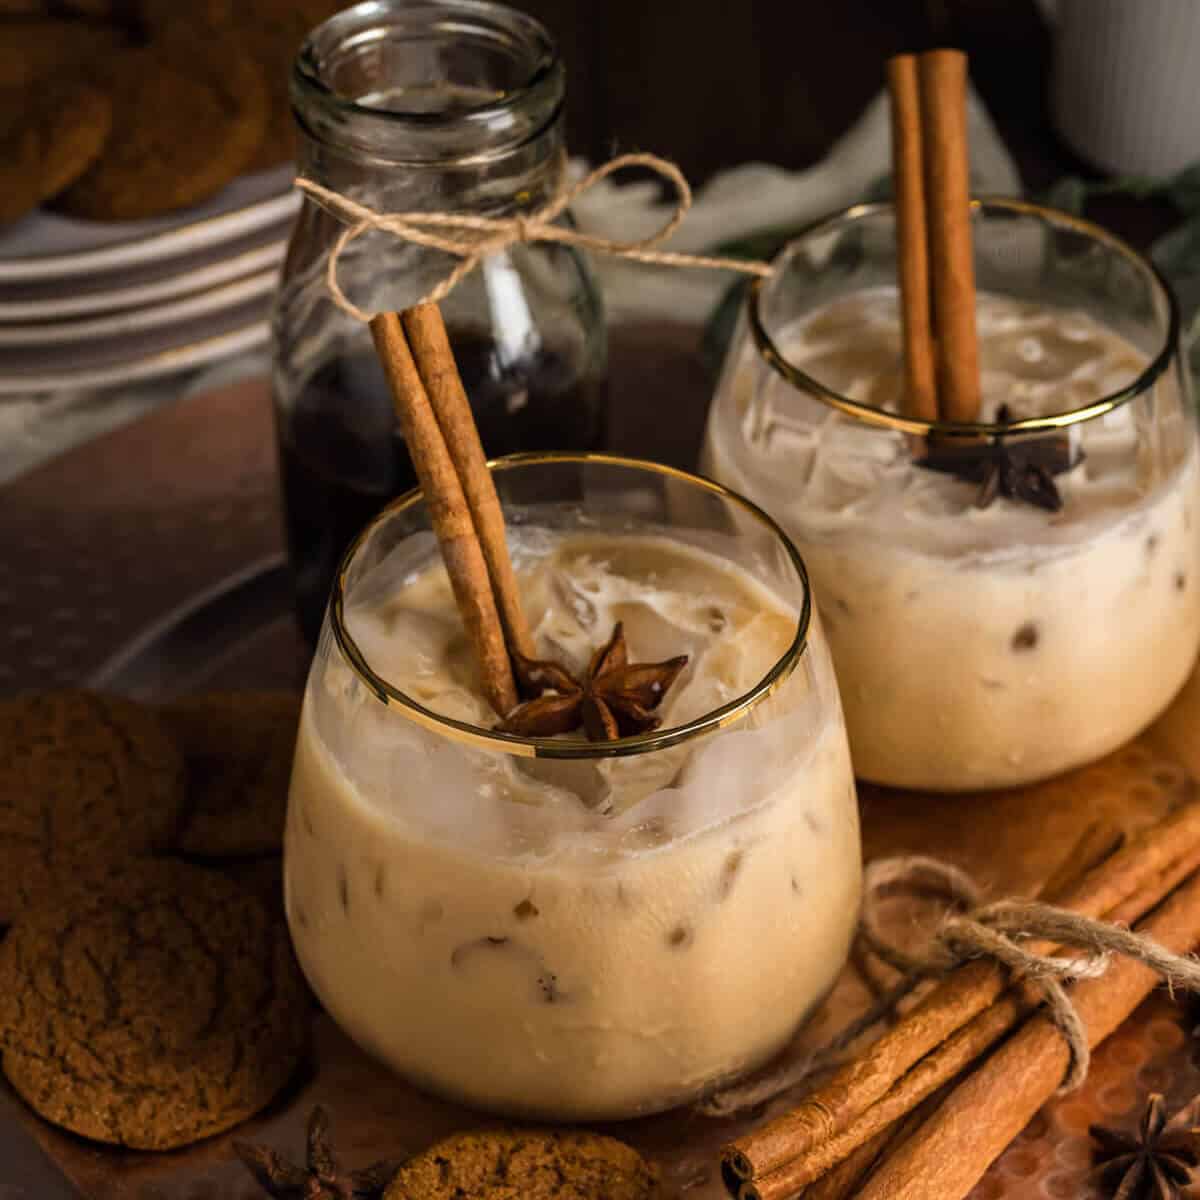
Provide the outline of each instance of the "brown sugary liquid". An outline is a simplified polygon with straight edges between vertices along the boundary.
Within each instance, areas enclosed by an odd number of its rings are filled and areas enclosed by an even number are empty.
[[[304,635],[315,644],[334,574],[349,543],[388,501],[416,486],[415,472],[396,423],[392,401],[378,362],[369,353],[332,361],[317,370],[289,408],[277,404],[277,437],[288,549],[295,584],[297,613]],[[579,364],[553,350],[544,350],[510,368],[501,368],[493,341],[476,331],[451,331],[452,346],[488,457],[533,450],[592,450],[602,444],[605,385],[602,377],[584,372]]]

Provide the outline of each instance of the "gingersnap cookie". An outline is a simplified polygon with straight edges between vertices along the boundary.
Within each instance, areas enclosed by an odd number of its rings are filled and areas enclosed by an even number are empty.
[[[301,702],[299,696],[285,692],[214,692],[175,702],[162,710],[163,721],[184,755],[189,775],[189,809],[177,841],[177,848],[185,854],[207,857],[230,857],[277,853],[281,850],[289,780]]]
[[[85,81],[67,79],[39,85],[30,116],[41,142],[40,184],[43,198],[50,198],[79,178],[100,156],[112,129],[112,106],[107,94]]]
[[[100,155],[112,128],[111,103],[104,92],[82,80],[58,79],[44,81],[28,91],[0,90],[0,160],[5,170],[19,177],[20,183],[0,190],[0,221],[14,220],[45,199],[50,198],[77,179]]]
[[[308,33],[346,6],[345,0],[197,0],[183,16],[177,0],[142,0],[142,17],[153,38],[177,33],[183,23],[189,21],[201,28],[225,31],[254,59],[262,72],[267,92],[267,121],[264,134],[248,170],[260,170],[288,161],[295,155],[295,128],[291,112],[290,79],[294,61]]]
[[[89,64],[107,59],[127,43],[124,34],[118,29],[66,20],[36,20],[15,19],[0,21],[0,88],[29,89],[34,83],[75,74]]]
[[[494,1200],[641,1200],[658,1195],[658,1174],[634,1149],[612,1138],[581,1131],[497,1130],[464,1133],[449,1137],[403,1164],[384,1193],[384,1200],[458,1200],[463,1197],[484,1197]]]
[[[282,859],[277,856],[267,858],[239,859],[217,863],[202,864],[219,872],[243,890],[257,898],[269,914],[284,920]]]
[[[308,34],[344,6],[341,0],[299,0],[298,4],[283,0],[248,0],[235,9],[231,26],[263,71],[268,93],[268,120],[265,133],[252,165],[253,169],[264,169],[295,158],[296,133],[290,98],[290,79],[294,62]]]
[[[68,689],[22,697],[0,704],[0,924],[8,923],[30,906],[55,895],[62,885],[87,864],[127,860],[166,851],[171,845],[185,808],[185,777],[182,757],[155,714],[125,699]]]
[[[14,129],[6,135],[0,132],[0,225],[19,219],[38,205],[41,199],[41,191],[38,167],[40,144],[35,130],[26,127]],[[0,92],[0,103],[13,92],[6,89]]]
[[[234,180],[248,166],[262,139],[266,123],[266,91],[258,66],[229,38],[195,36],[122,52],[97,69],[96,80],[109,94],[113,111],[113,132],[101,158],[56,200],[56,207],[73,216],[99,220],[130,220],[156,216],[202,202]]]
[[[0,1066],[13,1087],[43,1118],[84,1137],[137,1149],[166,1150],[230,1129],[267,1105],[294,1075],[307,1047],[310,1010],[282,921],[269,916],[259,901],[216,872],[162,860],[145,860],[110,872],[90,885],[70,887],[60,899],[24,914],[0,945]]]

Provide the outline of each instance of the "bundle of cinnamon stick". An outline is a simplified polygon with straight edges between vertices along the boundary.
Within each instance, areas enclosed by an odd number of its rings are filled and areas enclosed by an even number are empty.
[[[427,504],[458,607],[478,664],[484,695],[498,715],[506,716],[519,702],[509,652],[533,657],[533,640],[519,601],[519,593],[507,545],[503,514],[468,399],[456,365],[438,305],[424,302],[398,314],[382,312],[370,320],[372,334],[393,398],[402,433]]]
[[[836,1200],[851,1195],[867,1200],[952,1200],[966,1195],[995,1159],[1062,1082],[1070,1057],[1060,1031],[1038,1010],[1038,998],[991,961],[977,960],[954,970],[893,1027],[794,1109],[725,1148],[722,1167],[727,1189],[738,1200],[783,1200],[803,1193],[808,1200]],[[1068,864],[1096,863],[1073,882],[1050,881],[1041,896],[1077,913],[1132,925],[1173,952],[1187,953],[1200,938],[1200,802],[1183,806],[1113,853],[1112,830],[1093,829],[1068,857]],[[1127,1018],[1158,981],[1153,971],[1131,960],[1119,960],[1103,976],[1075,984],[1071,996],[1094,1048]],[[955,1081],[1018,1025],[1021,1029],[955,1087]]]
[[[917,56],[902,55],[889,60],[887,74],[891,108],[893,169],[898,250],[898,267],[905,359],[905,409],[909,415],[928,420],[977,421],[980,405],[973,254],[971,241],[966,106],[966,56],[959,51],[938,49]]]

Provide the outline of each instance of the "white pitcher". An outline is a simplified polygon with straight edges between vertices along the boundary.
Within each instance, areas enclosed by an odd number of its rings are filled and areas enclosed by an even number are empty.
[[[1042,6],[1057,29],[1050,109],[1058,132],[1077,154],[1096,166],[1112,172],[1165,176],[1200,160],[1200,2],[1196,0],[1043,0]]]

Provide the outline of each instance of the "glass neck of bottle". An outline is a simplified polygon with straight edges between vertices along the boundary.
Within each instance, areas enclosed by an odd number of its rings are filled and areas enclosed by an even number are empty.
[[[291,81],[293,108],[301,133],[299,164],[302,175],[380,211],[448,210],[495,214],[538,207],[552,196],[560,181],[563,149],[562,110],[565,74],[552,42],[538,23],[514,10],[476,0],[441,0],[437,3],[403,0],[370,0],[346,10],[317,29],[300,52]]]

